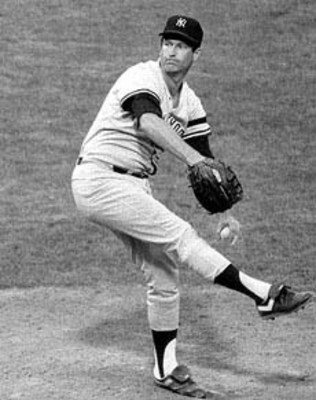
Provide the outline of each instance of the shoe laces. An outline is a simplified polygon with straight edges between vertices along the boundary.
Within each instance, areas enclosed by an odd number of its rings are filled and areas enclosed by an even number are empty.
[[[271,298],[275,300],[277,299],[281,302],[283,302],[289,292],[290,286],[288,286],[281,282],[282,283],[274,284],[272,285],[270,290],[268,298]]]

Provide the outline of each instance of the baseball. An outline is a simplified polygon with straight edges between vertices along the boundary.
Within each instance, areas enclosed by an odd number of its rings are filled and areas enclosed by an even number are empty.
[[[223,240],[228,239],[230,235],[231,232],[228,226],[224,227],[220,232],[220,238]]]

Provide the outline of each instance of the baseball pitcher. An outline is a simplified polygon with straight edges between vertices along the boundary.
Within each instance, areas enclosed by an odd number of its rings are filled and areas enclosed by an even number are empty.
[[[243,189],[235,171],[213,155],[209,144],[211,132],[202,103],[185,79],[187,73],[200,56],[203,31],[199,22],[193,18],[177,14],[168,19],[164,29],[160,34],[161,45],[158,59],[139,63],[126,70],[117,80],[107,95],[83,142],[72,177],[72,189],[77,209],[90,220],[112,230],[131,250],[134,262],[141,268],[148,287],[147,296],[148,320],[153,339],[154,361],[153,377],[155,383],[161,387],[185,396],[199,398],[217,398],[217,394],[204,389],[194,381],[188,367],[178,362],[176,355],[176,342],[179,325],[179,272],[183,266],[187,266],[209,281],[244,294],[254,301],[261,318],[270,319],[296,311],[306,305],[313,298],[310,293],[294,291],[284,284],[271,284],[249,276],[202,239],[193,227],[152,196],[150,185],[150,177],[156,174],[161,153],[167,151],[187,166],[188,176],[196,198],[209,214],[223,213],[243,198]],[[232,219],[228,219],[227,230]]]

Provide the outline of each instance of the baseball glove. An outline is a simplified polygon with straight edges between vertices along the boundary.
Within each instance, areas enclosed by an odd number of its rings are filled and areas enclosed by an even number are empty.
[[[231,167],[225,165],[223,162],[209,158],[205,158],[205,159],[189,167],[188,174],[188,178],[196,198],[199,202],[209,213],[213,214],[223,212],[231,208],[233,205],[241,200],[243,196],[243,190],[240,182]]]

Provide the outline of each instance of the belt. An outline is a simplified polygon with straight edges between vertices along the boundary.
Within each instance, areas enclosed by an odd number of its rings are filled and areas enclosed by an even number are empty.
[[[122,167],[108,163],[101,163],[103,164],[110,168],[115,172],[121,174],[125,174],[142,179],[148,178],[148,175],[144,172],[134,172]],[[77,160],[77,165],[81,165],[84,161],[83,157],[79,157]]]

